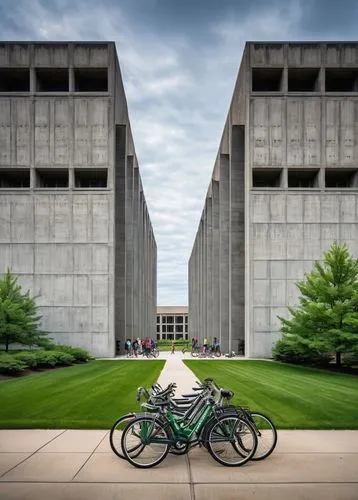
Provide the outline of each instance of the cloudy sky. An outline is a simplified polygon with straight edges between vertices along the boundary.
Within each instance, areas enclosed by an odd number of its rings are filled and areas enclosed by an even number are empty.
[[[358,1],[352,0],[160,0],[0,0],[0,38],[7,40],[112,40],[116,42],[128,103],[131,123],[147,201],[158,247],[158,305],[187,305],[187,265],[199,221],[241,58],[245,40],[357,40]]]

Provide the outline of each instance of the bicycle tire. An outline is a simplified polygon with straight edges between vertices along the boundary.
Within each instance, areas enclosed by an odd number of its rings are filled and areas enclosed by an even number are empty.
[[[252,460],[257,461],[262,460],[266,458],[271,455],[275,448],[277,443],[277,431],[271,419],[267,416],[259,412],[250,411],[250,417],[258,439],[258,445]]]
[[[161,451],[156,459],[145,461],[147,457],[143,457],[143,453],[146,447],[150,446],[150,443],[146,444],[142,442],[142,439],[138,432],[142,432],[142,426],[145,422],[154,426],[150,430],[150,435],[153,435],[169,439],[169,433],[167,429],[159,420],[154,417],[148,416],[140,416],[129,422],[123,432],[121,442],[122,449],[126,459],[133,465],[138,468],[150,468],[155,466],[162,462],[169,452],[170,446],[164,443],[162,444],[163,450]],[[129,448],[128,444],[129,435],[134,426],[139,424],[139,431],[135,432],[132,431],[132,435],[136,436],[139,440],[135,447]],[[141,447],[141,442],[144,446],[138,455],[133,456],[132,451]],[[153,428],[156,431],[153,433]]]
[[[137,417],[136,413],[130,413],[125,415],[124,415],[117,419],[113,425],[110,431],[109,438],[110,445],[112,450],[119,458],[124,459],[126,458],[123,452],[121,444],[121,439],[123,431],[129,421]],[[120,428],[120,424],[123,424],[123,429]],[[118,432],[118,437],[117,435]]]
[[[257,435],[252,425],[245,419],[243,419],[235,414],[227,414],[217,418],[208,431],[208,449],[212,457],[218,462],[223,465],[233,467],[241,466],[248,462],[254,456],[257,445]],[[232,461],[223,458],[222,450],[225,443],[229,443],[228,450],[234,452]],[[242,444],[242,440],[245,435],[250,435],[248,442],[245,442],[245,447],[240,445],[239,438]],[[213,445],[220,443],[220,446],[217,447]],[[227,436],[228,432],[232,435]]]

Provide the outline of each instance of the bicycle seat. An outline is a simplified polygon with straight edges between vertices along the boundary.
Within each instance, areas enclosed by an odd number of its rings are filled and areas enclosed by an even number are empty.
[[[234,395],[235,394],[231,391],[222,389],[221,388],[220,393],[222,397],[231,400]]]

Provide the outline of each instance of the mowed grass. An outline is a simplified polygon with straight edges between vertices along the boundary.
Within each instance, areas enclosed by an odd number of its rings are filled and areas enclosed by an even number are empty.
[[[54,370],[10,380],[0,380],[0,428],[62,428],[107,429],[112,426],[116,418],[129,411],[138,411],[139,405],[136,399],[136,391],[138,386],[150,387],[157,379],[164,365],[164,361],[156,361],[93,361],[87,364],[73,366]]]
[[[253,410],[258,410],[270,416],[278,428],[287,429],[358,429],[358,377],[303,367],[266,361],[215,361],[202,360],[198,361],[185,361],[186,365],[202,380],[208,377],[213,378],[220,386],[234,391],[234,403],[249,407]]]

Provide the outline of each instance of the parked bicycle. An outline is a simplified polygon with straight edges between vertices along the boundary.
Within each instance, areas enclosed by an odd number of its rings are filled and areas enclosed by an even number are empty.
[[[161,462],[169,452],[176,454],[185,454],[194,446],[200,445],[205,447],[218,462],[230,466],[239,466],[250,460],[261,460],[269,456],[276,446],[277,434],[274,424],[267,416],[240,406],[233,406],[228,404],[233,395],[231,391],[220,390],[213,380],[208,379],[194,389],[195,393],[185,395],[178,399],[173,398],[176,384],[170,384],[164,390],[157,384],[149,391],[143,388],[138,389],[137,400],[144,398],[146,402],[142,404],[142,409],[152,413],[130,413],[123,416],[116,421],[110,432],[110,442],[112,449],[120,458],[124,458],[137,467],[151,467]]]
[[[239,466],[245,463],[254,455],[257,445],[257,439],[255,431],[251,424],[235,412],[222,412],[221,404],[216,402],[212,397],[212,389],[206,386],[184,413],[174,411],[168,399],[156,398],[155,404],[145,403],[141,406],[147,410],[153,412],[153,415],[140,415],[129,422],[123,431],[121,442],[123,453],[128,461],[133,465],[140,468],[148,468],[159,464],[167,455],[171,447],[175,447],[180,454],[185,453],[192,447],[198,445],[205,445],[215,460],[222,464],[232,466]],[[232,392],[221,389],[220,399],[232,397]]]

